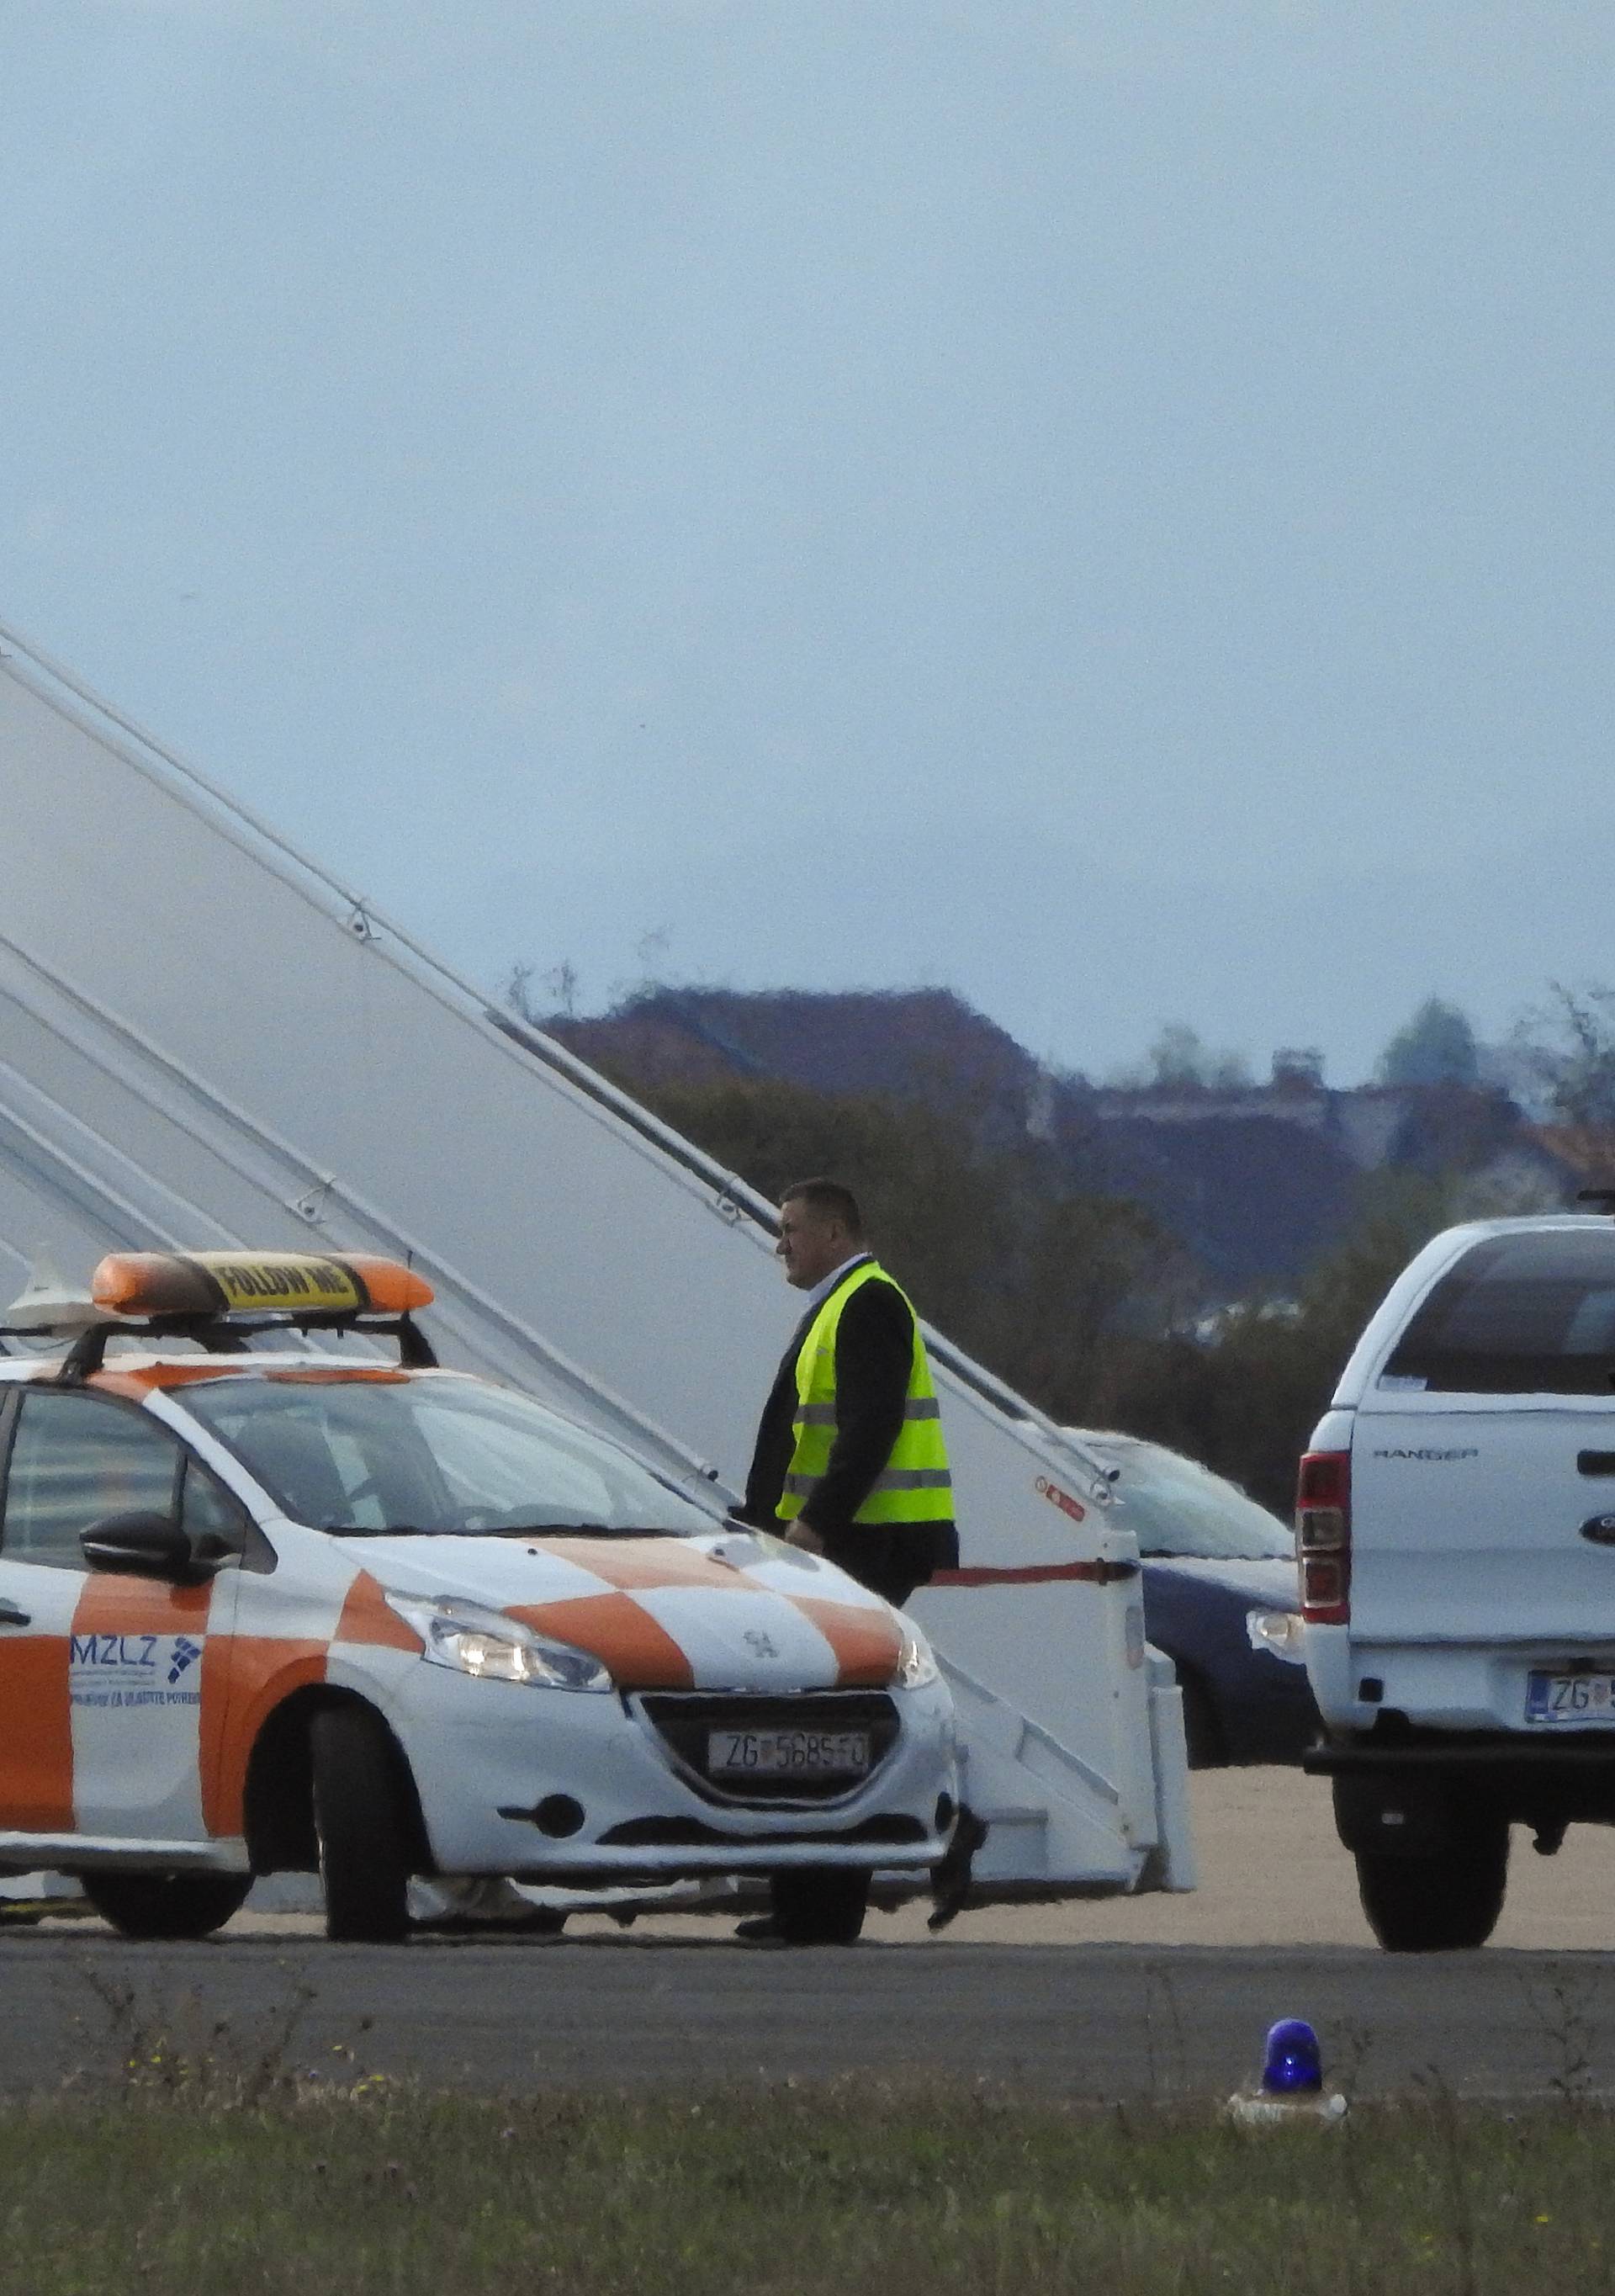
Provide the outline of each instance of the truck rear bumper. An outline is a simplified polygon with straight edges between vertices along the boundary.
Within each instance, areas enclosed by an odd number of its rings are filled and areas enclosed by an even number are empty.
[[[1463,1740],[1417,1738],[1392,1744],[1326,1743],[1309,1749],[1302,1765],[1309,1774],[1331,1778],[1337,1830],[1343,1845],[1353,1853],[1433,1856],[1450,1849],[1479,1827],[1522,1822],[1537,1830],[1538,1849],[1555,1849],[1570,1823],[1615,1824],[1615,1735],[1538,1741],[1504,1735]]]
[[[1537,1739],[1504,1734],[1468,1739],[1419,1738],[1383,1745],[1323,1743],[1308,1748],[1302,1757],[1302,1768],[1310,1775],[1381,1775],[1437,1770],[1453,1772],[1520,1771],[1540,1775],[1562,1769],[1604,1770],[1615,1776],[1615,1733]]]

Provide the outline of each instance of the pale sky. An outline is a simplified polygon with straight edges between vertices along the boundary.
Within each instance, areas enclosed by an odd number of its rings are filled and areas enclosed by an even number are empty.
[[[1263,1062],[1275,1044],[1321,1043],[1346,1083],[1432,989],[1496,1034],[1553,979],[1614,981],[1615,793],[1611,789],[1615,13],[1605,0],[0,0],[0,612],[483,980],[570,959],[595,1004],[646,971],[741,987],[952,984],[1045,1055],[1097,1071],[1136,1055],[1167,1017]]]

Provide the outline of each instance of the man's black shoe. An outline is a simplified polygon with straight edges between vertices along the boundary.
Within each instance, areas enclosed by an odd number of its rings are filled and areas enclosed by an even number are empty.
[[[931,1873],[933,1908],[926,1925],[932,1933],[948,1925],[965,1905],[971,1892],[973,1857],[988,1839],[988,1826],[967,1808],[960,1808],[947,1850]]]
[[[775,1917],[769,1914],[747,1918],[738,1923],[734,1935],[736,1940],[754,1944],[783,1943]]]

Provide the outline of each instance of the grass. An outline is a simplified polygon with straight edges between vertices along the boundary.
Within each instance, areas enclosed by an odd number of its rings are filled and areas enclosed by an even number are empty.
[[[1024,2291],[1357,2296],[1487,2296],[1530,2285],[1573,2286],[1580,2296],[1615,2286],[1615,2227],[1609,2224],[1615,2120],[1583,2100],[1507,2114],[1431,2093],[1398,2107],[1358,2108],[1341,2129],[1250,2134],[1223,2125],[1206,2106],[1106,2112],[975,2090],[855,2084],[587,2098],[557,2094],[512,2101],[426,2094],[344,2070],[334,2086],[258,2061],[241,2072],[157,2046],[101,2081],[0,2111],[0,2289],[43,2296],[151,2289],[168,2296],[342,2290],[345,2296],[521,2289],[610,2296],[1006,2296]]]

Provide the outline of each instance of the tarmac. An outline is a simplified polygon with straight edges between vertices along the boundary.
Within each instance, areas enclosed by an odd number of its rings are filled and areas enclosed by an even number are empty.
[[[1494,1944],[1472,1955],[1388,1956],[1373,1948],[1356,1899],[1352,1865],[1334,1841],[1326,1789],[1291,1771],[1201,1773],[1192,1783],[1203,1884],[1192,1895],[966,1912],[937,1939],[927,1938],[922,1907],[873,1916],[860,1947],[797,1951],[736,1945],[728,1919],[644,1918],[627,1931],[597,1916],[574,1917],[564,1939],[418,1937],[401,1948],[331,1947],[310,1915],[247,1909],[216,1939],[193,1945],[133,1945],[88,1919],[0,1931],[0,2087],[14,2092],[123,2079],[136,2029],[175,2047],[258,2062],[266,2050],[327,2079],[405,2078],[482,2089],[799,2081],[839,2078],[973,2081],[1109,2101],[1226,2095],[1254,2070],[1266,2024],[1284,2014],[1317,2022],[1335,2075],[1365,2096],[1431,2083],[1458,2094],[1514,2099],[1615,2089],[1615,1837],[1591,1828],[1573,1831],[1558,1858],[1539,1859],[1517,1832],[1509,1903]]]

